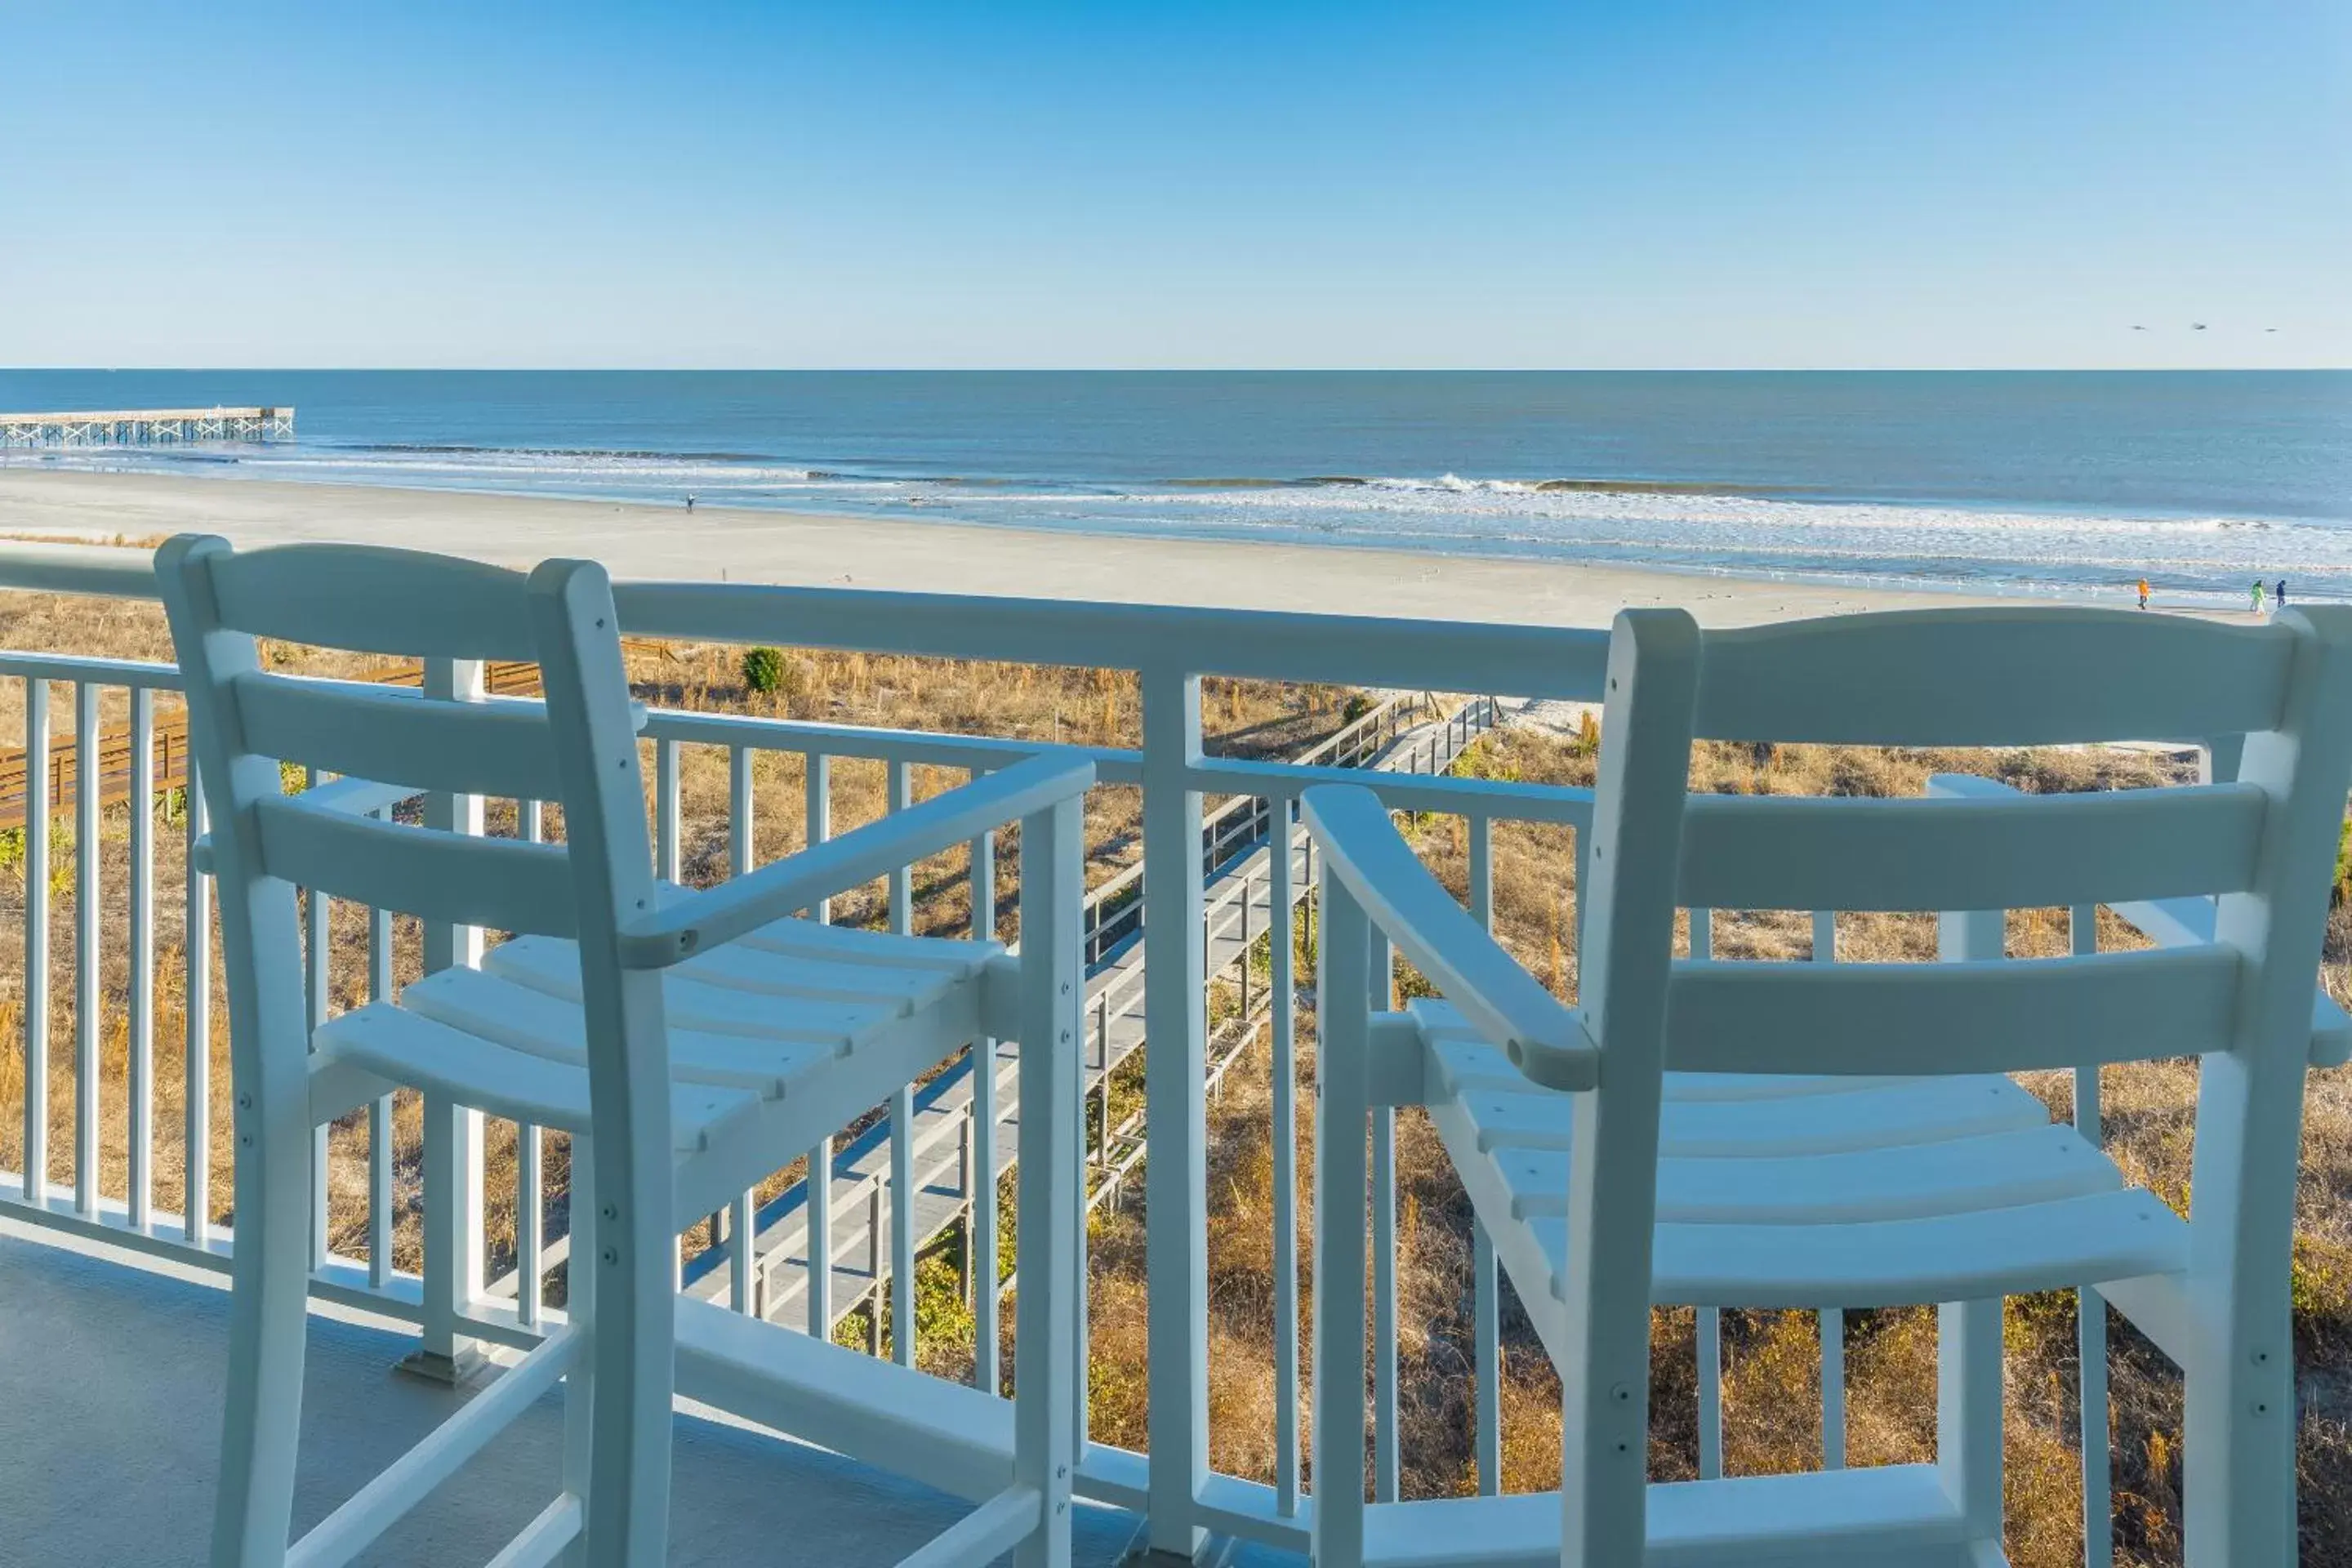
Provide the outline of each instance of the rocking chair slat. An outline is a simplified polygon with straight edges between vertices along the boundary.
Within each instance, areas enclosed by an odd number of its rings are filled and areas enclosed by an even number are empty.
[[[1935,1142],[1793,1156],[1751,1156],[1734,1163],[1722,1157],[1665,1157],[1660,1161],[1657,1207],[1660,1220],[1706,1223],[1812,1223],[1916,1217],[2037,1202],[2116,1189],[2122,1182],[2114,1167],[2069,1127],[2049,1125]],[[1568,1212],[1570,1156],[1549,1150],[1506,1148],[1488,1155],[1511,1194],[1511,1213],[1517,1219]]]
[[[209,606],[221,625],[261,637],[391,657],[530,661],[540,658],[522,574],[477,562],[395,549],[339,544],[297,544],[245,552],[220,552],[209,564]]]
[[[1678,961],[1674,968],[1667,1061],[1678,1071],[1751,1071],[1769,1065],[1797,1073],[1949,1074],[2044,1069],[2201,1053],[2225,1043],[2234,1024],[2242,963],[2235,951],[2206,946],[2032,960],[1992,959],[1968,963],[1810,964]]]
[[[1693,733],[1703,738],[1813,744],[1922,747],[2013,747],[2142,740],[2200,742],[2209,737],[2269,731],[2279,719],[2297,637],[2285,625],[2231,626],[2170,616],[1994,606],[1848,616],[1710,632]]]
[[[2252,883],[2267,797],[2251,784],[2219,785],[2086,794],[1878,799],[1824,796],[1693,795],[1685,820],[1679,897],[1686,905],[1731,910],[1770,908],[1907,911],[2053,907],[2073,900],[2107,903],[2242,890]]]
[[[592,1126],[588,1073],[584,1062],[576,1066],[502,1046],[430,1020],[392,1004],[372,1004],[331,1020],[316,1033],[315,1071],[343,1062],[363,1068],[390,1082],[448,1095],[453,1100],[505,1119],[586,1133]],[[756,1105],[756,1095],[715,1085],[679,1083],[671,1089],[673,1147],[683,1152],[703,1149],[719,1123]]]
[[[352,901],[451,923],[541,934],[571,935],[577,927],[577,905],[564,853],[558,847],[500,838],[457,843],[448,835],[322,807],[298,796],[264,798],[249,804],[260,853],[260,872]]]
[[[533,800],[559,797],[561,784],[545,712],[539,705],[515,701],[462,703],[428,700],[415,690],[382,685],[288,677],[257,672],[239,676],[234,685],[247,746],[256,752],[368,781],[432,790]]]
[[[585,1064],[587,1048],[585,1018],[578,1006],[474,969],[446,970],[411,984],[401,994],[401,1008],[517,1050],[575,1065]],[[781,1097],[796,1081],[850,1047],[849,1032],[810,1030],[805,1038],[790,1039],[715,1035],[678,1028],[669,1033],[673,1075],[685,1081],[735,1087],[770,1098]],[[796,1006],[789,1016],[796,1026],[809,1022]]]
[[[2125,1188],[2044,1203],[1886,1221],[1839,1221],[1815,1226],[1660,1224],[1653,1263],[1653,1298],[1662,1303],[1775,1308],[1865,1307],[1974,1300],[2179,1271],[2188,1264],[2188,1226],[2151,1193]]]

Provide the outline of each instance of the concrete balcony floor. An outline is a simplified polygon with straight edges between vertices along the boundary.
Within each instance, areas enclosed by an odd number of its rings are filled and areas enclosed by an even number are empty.
[[[0,1565],[202,1564],[210,1529],[229,1297],[217,1281],[9,1222],[0,1222]],[[920,1485],[696,1409],[677,1415],[670,1561],[673,1565],[798,1564],[886,1568],[957,1519],[969,1505]],[[394,1372],[412,1338],[351,1315],[315,1310],[310,1326],[296,1528],[307,1529],[438,1422],[464,1395]],[[362,1562],[402,1568],[480,1563],[555,1494],[560,1429],[558,1396],[551,1395],[387,1535]],[[1140,1521],[1118,1510],[1081,1504],[1075,1514],[1076,1563],[1098,1568],[1118,1562],[1137,1540]],[[1219,1555],[1234,1568],[1280,1568],[1304,1560],[1255,1546]]]

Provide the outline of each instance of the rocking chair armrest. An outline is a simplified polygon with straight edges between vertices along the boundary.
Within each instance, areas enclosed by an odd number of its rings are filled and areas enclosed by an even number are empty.
[[[1003,824],[1083,794],[1095,782],[1094,760],[1055,750],[972,781],[788,858],[659,909],[620,931],[620,961],[630,969],[661,969],[727,942],[921,858],[941,851]]]
[[[1455,901],[1407,846],[1375,794],[1360,785],[1323,785],[1305,790],[1300,799],[1309,832],[1321,850],[1327,876],[1336,876],[1370,919],[1439,988],[1452,1004],[1531,1080],[1550,1089],[1589,1090],[1597,1083],[1601,1054],[1581,1014],[1557,1000]]]

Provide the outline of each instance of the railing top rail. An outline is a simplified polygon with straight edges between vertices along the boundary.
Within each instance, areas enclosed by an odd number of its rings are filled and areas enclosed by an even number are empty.
[[[614,584],[624,629],[639,636],[1087,667],[1109,667],[1262,679],[1590,700],[1599,696],[1605,668],[1608,633],[1595,629],[1322,614],[708,583],[625,582]],[[148,552],[110,546],[0,542],[0,587],[146,599],[157,596]]]
[[[153,574],[152,552],[117,546],[11,542],[0,542],[0,587],[156,601],[160,595]]]
[[[1011,766],[1043,753],[1084,757],[1097,763],[1098,783],[1132,784],[1141,781],[1141,752],[1122,748],[1077,746],[1049,741],[772,718],[764,716],[650,708],[642,733],[649,739],[782,752],[813,752],[829,755],[988,770]]]
[[[177,691],[183,688],[182,674],[174,664],[99,656],[84,656],[0,650],[0,676],[65,681],[89,680],[110,686],[139,687]]]
[[[1591,700],[1599,695],[1604,676],[1609,634],[1591,629],[1309,613],[721,584],[627,582],[614,584],[623,626],[636,635],[1057,665],[1160,670],[1257,679]]]

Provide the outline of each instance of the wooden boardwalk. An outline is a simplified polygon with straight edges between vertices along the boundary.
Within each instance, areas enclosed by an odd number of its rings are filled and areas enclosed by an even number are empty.
[[[1144,942],[1129,937],[1090,968],[1087,985],[1085,1142],[1091,1169],[1087,1206],[1112,1198],[1143,1152],[1134,1129],[1102,1129],[1106,1080],[1144,1044]],[[829,1175],[832,1328],[868,1302],[887,1301],[891,1260],[890,1127],[884,1117],[835,1148]],[[966,1220],[975,1193],[995,1191],[995,1184],[972,1179],[972,1060],[969,1055],[920,1088],[915,1099],[913,1229],[918,1254]],[[1244,994],[1240,1016],[1226,1031],[1248,1038],[1268,999],[1251,993],[1245,954],[1268,929],[1272,844],[1262,834],[1257,843],[1228,858],[1205,879],[1206,973],[1213,981],[1236,976]],[[751,1307],[756,1314],[797,1330],[808,1328],[808,1186],[799,1182],[761,1207],[755,1220],[756,1257]],[[1434,721],[1401,733],[1367,764],[1388,771],[1444,772],[1465,745],[1492,724],[1490,704],[1475,725]],[[993,1062],[1002,1121],[993,1147],[997,1178],[1012,1168],[1018,1147],[1018,1046],[1000,1043]],[[724,1302],[732,1297],[732,1242],[700,1254],[687,1269],[687,1289],[698,1297]],[[1288,844],[1297,896],[1307,892],[1306,830],[1293,824]],[[1221,1073],[1234,1042],[1221,1052],[1213,1041],[1211,1073]],[[868,1318],[876,1335],[886,1314],[878,1310]]]

